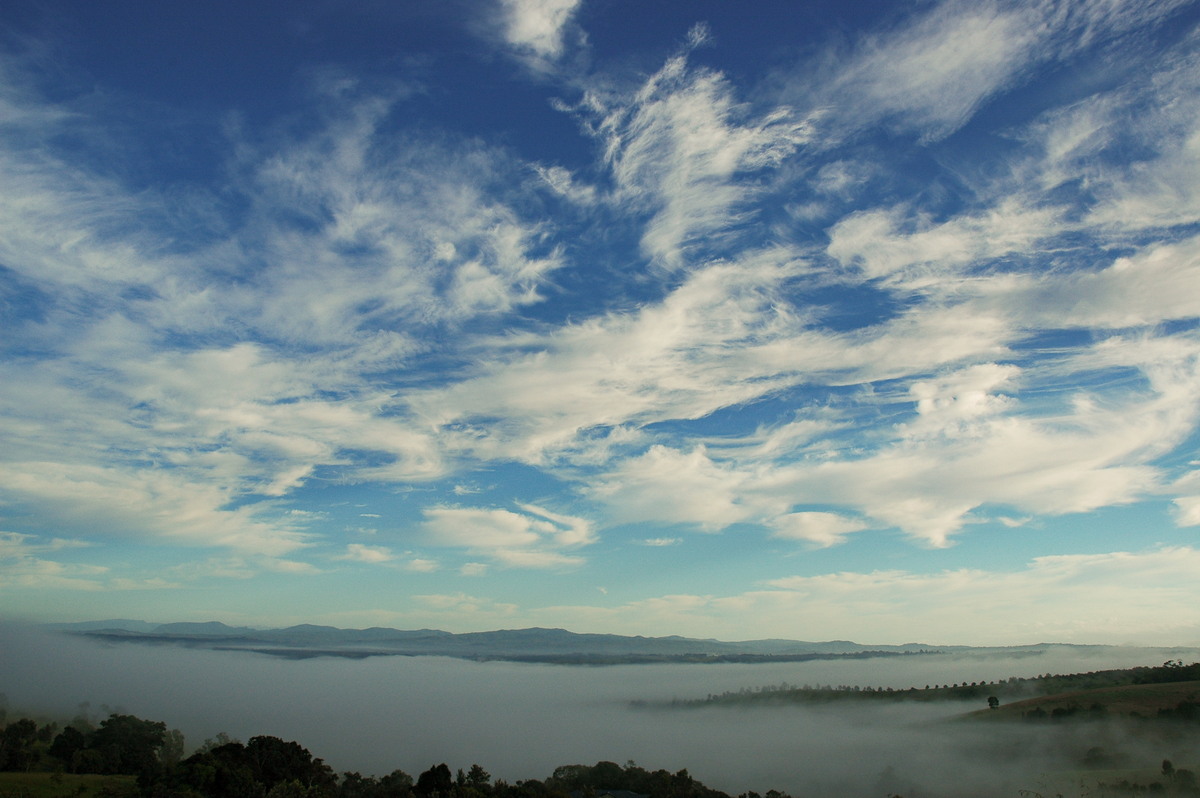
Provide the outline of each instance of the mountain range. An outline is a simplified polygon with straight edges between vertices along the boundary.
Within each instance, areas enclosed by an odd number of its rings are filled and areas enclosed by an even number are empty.
[[[307,624],[271,629],[230,626],[216,621],[155,624],[143,621],[121,619],[46,625],[53,630],[114,643],[172,645],[225,650],[242,650],[290,658],[304,658],[318,656],[361,657],[390,655],[431,656],[588,664],[607,664],[641,662],[744,662],[901,655],[962,650],[966,647],[935,647],[917,643],[870,646],[847,641],[814,642],[774,639],[733,642],[675,636],[653,637],[577,633],[562,629],[533,628],[464,633],[452,633],[435,629],[402,630],[390,628],[345,629]]]

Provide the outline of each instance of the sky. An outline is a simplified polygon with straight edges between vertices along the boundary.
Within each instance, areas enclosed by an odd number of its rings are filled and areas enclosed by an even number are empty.
[[[623,634],[1011,645],[1044,641],[1200,645],[1200,3],[1180,0],[896,3],[579,0],[307,0],[189,3],[6,0],[0,25],[0,614],[17,620],[214,620],[257,627],[309,623],[466,631],[541,626]]]

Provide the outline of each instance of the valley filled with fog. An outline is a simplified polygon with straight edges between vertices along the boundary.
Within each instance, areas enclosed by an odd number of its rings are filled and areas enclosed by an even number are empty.
[[[1198,649],[1054,648],[1030,655],[980,653],[770,664],[567,666],[472,661],[439,657],[380,656],[359,660],[327,657],[293,661],[242,652],[191,650],[174,646],[106,645],[18,626],[0,627],[0,686],[10,708],[70,719],[86,701],[94,718],[115,710],[163,722],[184,732],[190,749],[221,731],[241,740],[264,733],[299,742],[336,769],[382,775],[398,767],[414,775],[441,761],[456,769],[479,763],[495,777],[511,781],[546,778],[558,765],[632,760],[649,769],[683,770],[711,787],[729,792],[781,790],[798,796],[825,789],[934,794],[967,788],[975,794],[1015,794],[1016,788],[1034,788],[1038,773],[1072,768],[1089,748],[1122,753],[1132,767],[1189,754],[1159,740],[1140,740],[1119,722],[1068,727],[960,722],[951,719],[987,704],[887,702],[744,708],[637,708],[632,701],[661,702],[781,683],[903,688],[1157,664],[1169,659],[1200,660]]]

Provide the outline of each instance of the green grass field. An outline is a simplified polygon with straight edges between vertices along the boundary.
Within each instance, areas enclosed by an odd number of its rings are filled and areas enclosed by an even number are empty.
[[[1026,788],[1029,795],[1070,797],[1085,796],[1089,798],[1124,798],[1156,793],[1163,796],[1180,795],[1192,796],[1196,794],[1193,787],[1166,776],[1157,768],[1141,768],[1137,769],[1120,769],[1067,771],[1043,774],[1037,778],[1031,787]],[[1155,784],[1160,785],[1161,791],[1150,786]]]
[[[0,774],[0,798],[65,798],[69,796],[104,798],[122,798],[136,795],[136,781],[134,776],[115,776],[60,774],[39,772],[31,773],[15,773],[5,772]]]

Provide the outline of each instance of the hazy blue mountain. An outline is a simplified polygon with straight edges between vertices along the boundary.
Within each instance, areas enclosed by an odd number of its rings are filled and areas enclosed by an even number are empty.
[[[420,641],[435,641],[453,637],[451,633],[439,630],[422,629],[409,631],[378,627],[363,629],[342,629],[334,627],[304,624],[280,629],[261,630],[254,634],[257,638],[274,642],[284,645],[325,645],[396,644]]]
[[[216,621],[208,622],[180,622],[158,625],[152,630],[152,634],[161,635],[238,637],[256,635],[257,631],[248,627],[232,627]]]
[[[814,642],[774,639],[734,642],[673,636],[653,637],[577,633],[557,628],[530,628],[456,634],[434,629],[402,630],[388,628],[348,629],[308,624],[276,629],[258,629],[230,626],[216,621],[155,624],[137,621],[101,621],[53,625],[54,629],[117,642],[169,644],[228,649],[241,649],[289,657],[328,656],[422,655],[593,663],[599,664],[622,661],[704,661],[709,659],[736,658],[749,662],[757,658],[806,658],[810,657],[902,654],[933,650],[928,645],[874,646],[847,641]]]
[[[160,625],[140,620],[120,619],[62,623],[53,623],[43,624],[44,628],[66,631],[84,631],[113,630],[143,632],[152,632]]]

